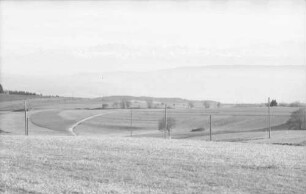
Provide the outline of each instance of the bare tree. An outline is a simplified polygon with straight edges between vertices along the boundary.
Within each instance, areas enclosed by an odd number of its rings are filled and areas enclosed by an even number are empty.
[[[131,104],[131,102],[127,100],[123,99],[122,100],[120,104],[120,108],[123,109],[130,108]]]
[[[164,121],[166,121],[164,117],[162,118],[158,121],[158,130],[162,131],[166,131],[170,137],[170,133],[173,128],[175,128],[176,124],[176,123],[175,119],[171,117],[167,117],[167,123]]]

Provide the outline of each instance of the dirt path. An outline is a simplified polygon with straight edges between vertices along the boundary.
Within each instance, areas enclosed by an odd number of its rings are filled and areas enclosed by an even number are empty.
[[[108,112],[106,113],[102,113],[90,116],[79,121],[74,124],[70,127],[69,126],[68,130],[72,135],[76,136],[78,135],[74,132],[74,128],[81,124],[82,123],[86,121],[94,118],[100,116],[107,114],[109,114],[113,112]]]

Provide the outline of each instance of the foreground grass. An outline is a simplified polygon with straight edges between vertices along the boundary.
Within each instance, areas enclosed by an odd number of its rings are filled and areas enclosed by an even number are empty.
[[[213,192],[224,193],[306,193],[306,152],[305,147],[235,143],[176,140],[167,140],[143,138],[98,138],[76,137],[34,137],[12,136],[0,136],[0,161],[1,171],[0,192],[15,193],[71,193],[75,192],[88,193],[127,193],[131,192],[158,193],[209,193]]]

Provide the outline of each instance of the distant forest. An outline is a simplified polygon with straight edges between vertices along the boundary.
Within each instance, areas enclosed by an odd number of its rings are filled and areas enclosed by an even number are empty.
[[[45,96],[45,95],[40,94],[33,92],[26,91],[12,90],[4,90],[3,86],[2,85],[1,83],[0,85],[0,93],[4,93],[12,95],[20,95],[35,96]],[[57,95],[55,96],[49,95],[46,97],[60,97]]]
[[[38,96],[42,96],[42,94],[38,94],[33,92],[23,91],[14,91],[8,90],[7,92],[10,94],[25,95],[31,95]]]

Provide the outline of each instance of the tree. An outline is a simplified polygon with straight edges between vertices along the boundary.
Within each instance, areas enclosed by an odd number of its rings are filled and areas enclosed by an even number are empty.
[[[0,83],[0,93],[4,93],[2,85]]]
[[[120,107],[120,103],[119,102],[115,102],[112,104],[112,108],[119,108]]]
[[[122,100],[120,104],[120,108],[124,109],[129,108],[130,108],[131,104],[131,102],[127,100],[123,99]]]
[[[122,100],[120,104],[120,108],[123,109],[127,108],[126,107],[126,105],[125,100]]]
[[[175,119],[171,117],[167,117],[167,128],[166,125],[165,119],[164,117],[162,118],[158,121],[158,130],[167,132],[169,137],[170,135],[171,130],[175,127],[176,123]]]
[[[126,105],[126,108],[130,108],[131,106],[131,102],[127,100],[125,101]]]
[[[147,106],[147,108],[151,109],[152,107],[153,109],[153,100],[146,100]]]
[[[287,122],[288,126],[289,124],[289,129],[296,130],[306,130],[306,117],[305,112],[306,110],[302,108],[300,108],[300,109],[292,113],[289,120]]]
[[[278,105],[277,101],[275,99],[271,101],[270,104],[271,107],[276,106]]]
[[[188,102],[188,107],[191,108],[195,107],[194,106],[194,103],[191,101]]]
[[[102,104],[102,109],[104,109],[108,108],[108,104]]]
[[[206,101],[205,102],[204,100],[203,105],[205,108],[210,108],[210,103]]]
[[[219,101],[217,104],[218,109],[219,108],[221,107],[221,103]]]

